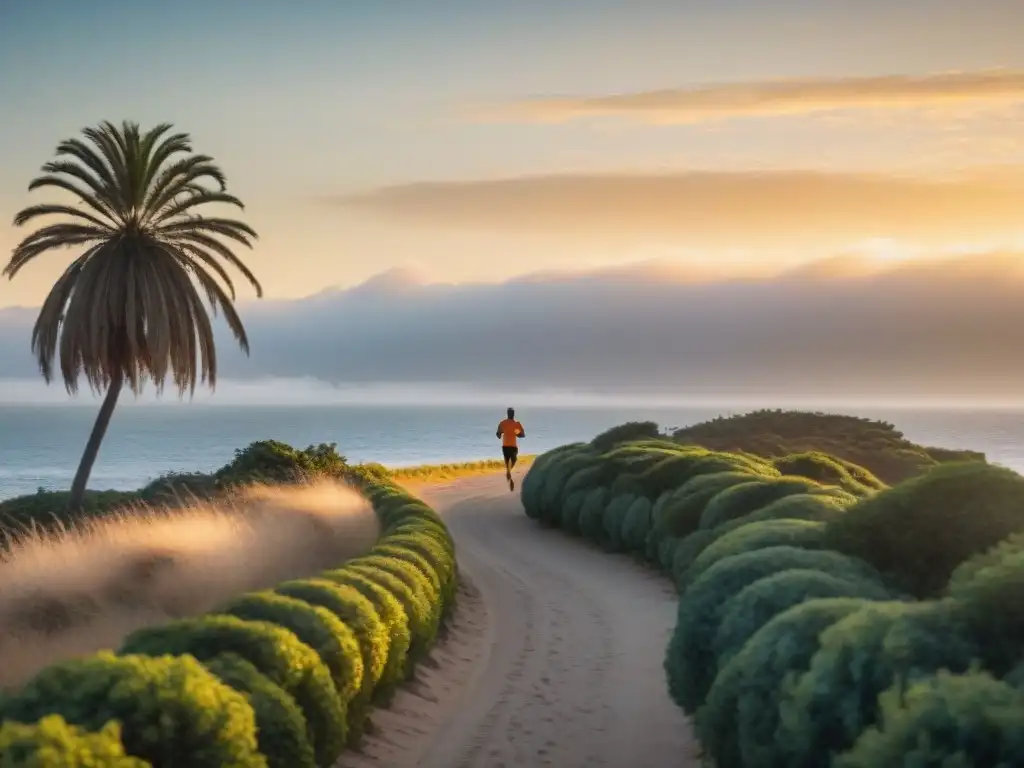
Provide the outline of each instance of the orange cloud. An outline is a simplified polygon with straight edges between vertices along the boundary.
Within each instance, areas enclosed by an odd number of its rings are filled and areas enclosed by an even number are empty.
[[[754,172],[689,172],[654,175],[630,174],[557,175],[456,182],[424,182],[377,189],[340,202],[345,205],[433,228],[556,235],[580,241],[620,242],[661,241],[689,247],[832,248],[868,238],[893,238],[931,245],[997,239],[1024,234],[1024,180],[1019,171],[1000,169],[940,179],[913,178],[876,174],[817,173],[800,171]]]
[[[810,78],[712,84],[703,86],[594,96],[547,97],[527,99],[483,111],[480,116],[496,120],[536,122],[559,122],[588,117],[625,117],[650,123],[691,123],[740,117],[802,114],[835,110],[939,108],[969,105],[1000,105],[1024,102],[1024,71],[998,69],[975,72],[950,72],[915,76],[905,75],[828,79]]]

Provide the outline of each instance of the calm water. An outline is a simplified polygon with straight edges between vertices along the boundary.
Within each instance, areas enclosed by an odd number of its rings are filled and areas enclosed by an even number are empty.
[[[213,470],[230,460],[235,449],[258,439],[274,438],[301,447],[316,442],[334,442],[351,461],[375,461],[394,466],[496,457],[500,454],[493,430],[503,414],[502,408],[299,406],[282,407],[169,405],[151,407],[127,406],[116,412],[90,481],[90,488],[133,489],[166,470]],[[38,487],[67,488],[96,414],[96,407],[0,406],[0,498],[32,492]],[[914,441],[931,445],[982,450],[994,461],[1024,472],[1024,411],[921,411],[862,408],[846,412],[892,421]],[[630,420],[652,419],[664,426],[682,426],[736,411],[724,408],[637,408],[525,408],[517,413],[530,435],[523,443],[524,452],[537,453],[570,441],[587,440],[608,426]]]

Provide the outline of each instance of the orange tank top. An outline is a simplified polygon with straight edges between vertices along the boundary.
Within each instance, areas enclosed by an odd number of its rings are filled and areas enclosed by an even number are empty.
[[[513,447],[517,446],[517,437],[523,430],[521,423],[513,419],[505,419],[499,424],[499,428],[502,434],[502,445],[506,447]]]

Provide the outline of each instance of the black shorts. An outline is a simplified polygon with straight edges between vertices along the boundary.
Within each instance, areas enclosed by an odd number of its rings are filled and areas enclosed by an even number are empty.
[[[518,446],[502,446],[502,453],[505,460],[508,461],[516,459],[518,454]]]

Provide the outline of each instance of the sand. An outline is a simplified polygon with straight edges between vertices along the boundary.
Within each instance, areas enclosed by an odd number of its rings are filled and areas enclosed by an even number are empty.
[[[419,671],[417,680],[398,694],[392,708],[373,714],[374,731],[359,751],[346,754],[338,764],[344,768],[375,766],[421,766],[425,768],[499,768],[503,766],[620,767],[699,766],[698,750],[688,721],[667,695],[662,662],[675,617],[676,596],[665,579],[626,558],[608,555],[558,532],[542,529],[522,513],[518,492],[510,493],[502,475],[488,475],[413,489],[443,514],[456,540],[463,578],[459,606],[450,632]]]

